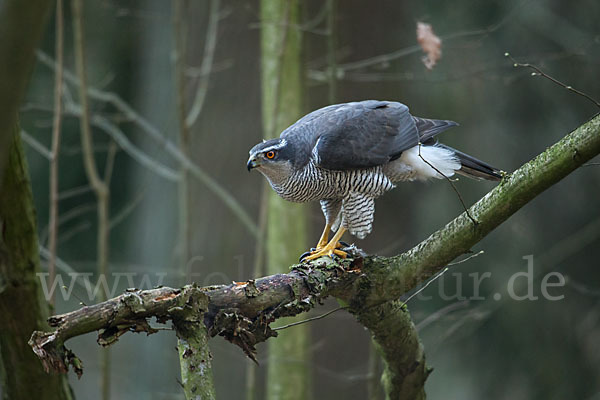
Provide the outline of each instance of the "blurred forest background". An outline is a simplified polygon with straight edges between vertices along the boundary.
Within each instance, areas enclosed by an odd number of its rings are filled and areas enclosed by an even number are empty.
[[[513,65],[503,54],[509,51],[518,61],[533,63],[553,77],[600,99],[600,1],[427,1],[301,0],[295,22],[261,21],[261,4],[256,1],[146,1],[84,0],[85,46],[93,139],[100,176],[108,168],[110,193],[109,288],[120,274],[116,293],[132,286],[181,285],[192,280],[202,285],[228,283],[265,275],[257,232],[264,226],[265,181],[259,174],[246,172],[247,151],[265,136],[261,90],[261,29],[266,24],[283,25],[301,46],[296,67],[301,75],[301,89],[295,97],[302,114],[332,103],[368,99],[395,100],[407,104],[415,116],[455,120],[461,125],[443,134],[440,140],[510,172],[598,112],[591,102]],[[431,399],[600,399],[600,165],[581,168],[529,204],[472,250],[486,252],[453,268],[408,303],[434,371],[425,385]],[[71,6],[65,2],[64,113],[59,163],[58,272],[69,285],[68,271],[89,272],[91,281],[97,280],[97,201],[83,167],[78,117],[81,113],[75,70]],[[285,358],[279,365],[300,368],[311,378],[307,398],[381,398],[378,384],[381,365],[372,350],[369,334],[349,313],[339,312],[308,324],[307,359]],[[373,234],[356,244],[370,254],[395,255],[409,248],[462,212],[461,204],[447,181],[405,184],[378,200]],[[176,339],[169,331],[145,337],[128,334],[110,348],[111,398],[179,399],[181,395]],[[55,17],[47,27],[21,118],[38,219],[43,268],[48,269],[49,162],[44,152],[51,147],[55,45]],[[254,367],[238,348],[218,337],[211,341],[217,396],[223,399],[264,398],[267,392],[268,344],[259,346],[260,367]],[[567,277],[567,286],[550,291],[564,300],[514,301],[505,294],[510,275],[527,270],[527,255],[533,255],[534,293],[539,296],[542,277],[553,270]],[[100,351],[92,334],[68,342],[85,364],[83,379],[70,378],[77,398],[100,399]],[[431,71],[425,68],[415,32],[417,20],[429,23],[442,39],[443,56]],[[90,302],[84,284],[76,284],[68,301],[56,296],[56,312],[66,312]],[[469,206],[491,189],[493,183],[461,180],[456,184]],[[308,230],[306,247],[317,241],[324,220],[317,203],[305,208]],[[471,274],[490,272],[475,301]],[[334,300],[306,315],[312,317],[337,306]],[[289,203],[280,223],[302,206]],[[297,328],[289,328],[269,342],[283,340]],[[300,254],[292,254],[281,267],[284,271]],[[181,178],[182,164],[189,171]],[[278,108],[286,112],[285,100]]]

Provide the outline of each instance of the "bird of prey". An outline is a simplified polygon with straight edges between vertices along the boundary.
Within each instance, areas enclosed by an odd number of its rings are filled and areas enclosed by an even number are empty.
[[[361,239],[371,232],[374,215],[374,200],[393,188],[397,182],[449,177],[457,173],[474,179],[501,180],[501,171],[475,158],[443,144],[438,143],[435,137],[441,132],[458,124],[452,121],[420,118],[411,115],[407,106],[399,102],[369,100],[332,105],[311,112],[283,131],[279,138],[263,141],[249,151],[248,170],[256,169],[265,176],[276,193],[286,200],[297,202],[319,201],[327,224],[314,250],[304,258],[309,260],[335,255],[346,257],[347,253],[341,250],[340,239],[346,230]],[[337,232],[328,242],[330,230]]]

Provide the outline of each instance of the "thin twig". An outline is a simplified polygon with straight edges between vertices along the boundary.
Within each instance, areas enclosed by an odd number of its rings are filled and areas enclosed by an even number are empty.
[[[187,53],[187,36],[188,30],[186,20],[189,4],[187,0],[174,0],[173,5],[173,27],[175,43],[174,50],[174,62],[176,109],[178,117],[179,129],[178,141],[180,151],[188,158],[190,157],[191,139],[190,135],[191,127],[186,118],[187,111],[186,90],[187,83],[185,74]],[[180,256],[179,263],[181,273],[189,282],[192,273],[191,269],[192,263],[188,263],[190,256],[190,249],[192,245],[191,223],[190,218],[191,211],[190,186],[189,172],[185,165],[181,164],[181,177],[178,187],[178,214],[179,237],[177,244]]]
[[[149,170],[168,180],[176,182],[180,180],[180,173],[164,165],[153,159],[133,144],[122,131],[119,127],[106,118],[100,115],[92,115],[91,123],[105,132],[128,154],[136,161]],[[65,114],[81,117],[83,113],[80,105],[72,103],[65,103]]]
[[[86,184],[86,185],[81,186],[69,189],[67,189],[59,193],[58,198],[59,201],[65,200],[74,197],[90,192],[92,190],[90,186]]]
[[[86,65],[85,60],[83,30],[83,9],[82,0],[74,0],[72,4],[75,56],[76,69],[79,80],[79,94],[81,105],[81,116],[80,120],[81,142],[84,155],[84,165],[87,176],[91,186],[100,197],[106,194],[107,189],[99,176],[94,155],[91,127],[90,126],[90,114],[87,93]]]
[[[431,324],[454,311],[465,308],[469,306],[470,302],[469,300],[463,300],[446,306],[439,310],[429,315],[416,325],[416,329],[420,332]]]
[[[76,206],[65,212],[59,215],[57,219],[58,229],[62,226],[84,214],[89,213],[96,210],[96,205],[91,203],[85,203]],[[48,237],[49,231],[48,232],[49,227],[47,226],[41,230],[39,237],[39,243],[46,243]]]
[[[549,80],[555,84],[568,90],[576,94],[585,98],[600,108],[600,103],[595,99],[587,94],[576,89],[569,85],[567,85],[553,77],[547,74],[535,65],[527,63],[518,63],[507,51],[504,56],[510,59],[513,63],[513,67],[517,68],[518,67],[529,68],[535,71],[531,76],[541,76]]]
[[[327,41],[327,51],[329,79],[328,84],[328,88],[329,104],[336,104],[337,86],[337,72],[336,49],[337,46],[335,13],[336,9],[336,0],[327,0],[327,28],[328,32]]]
[[[63,78],[62,74],[63,70],[63,45],[64,39],[63,4],[62,0],[57,0],[56,5],[56,29],[55,48],[57,64],[55,75],[54,92],[54,106],[50,168],[50,191],[49,198],[50,202],[49,219],[49,245],[50,257],[48,266],[49,272],[49,281],[52,285],[56,277],[56,269],[57,245],[58,226],[57,221],[59,204],[58,189],[58,168],[61,132],[62,112],[62,103],[61,99],[62,95]],[[49,300],[51,304],[55,305],[55,296],[54,293]]]
[[[444,269],[439,272],[427,281],[427,283],[416,291],[403,302],[401,306],[403,307],[404,306],[412,299],[424,290],[432,283],[439,278],[446,272],[450,269],[446,266]]]
[[[58,243],[64,244],[73,238],[79,235],[80,233],[89,231],[92,227],[92,222],[86,220],[74,226],[64,230],[58,237]],[[96,208],[94,205],[94,209]]]
[[[50,150],[46,148],[43,144],[36,140],[33,136],[29,135],[25,130],[21,130],[21,137],[25,143],[26,143],[33,149],[48,160],[52,160],[52,155]]]
[[[421,159],[449,182],[451,186],[457,195],[461,203],[466,214],[476,227],[478,223],[471,215],[460,193],[454,184],[454,183],[449,177],[444,174],[438,169],[424,158],[421,154],[421,149],[422,143],[418,143],[419,149],[418,155]]]
[[[410,296],[402,303],[401,307],[405,306],[408,302],[428,287],[432,283],[439,278],[449,269],[448,267],[459,264],[463,263],[471,259],[484,253],[484,251],[482,250],[460,261],[448,264],[448,266],[441,271],[430,279],[427,283]],[[340,310],[349,308],[347,306],[341,306],[318,316],[299,321],[292,323],[279,327],[273,328],[273,330],[279,330],[302,324],[327,317],[329,315]],[[386,303],[389,301],[383,301],[385,302],[378,303],[371,306],[369,308],[378,306]]]
[[[309,31],[307,32],[314,31],[326,18],[330,9],[330,4],[325,2],[321,7],[316,16],[300,25],[298,28],[304,31]]]
[[[284,16],[282,28],[281,39],[279,45],[277,59],[277,68],[273,91],[274,96],[271,120],[272,126],[268,127],[269,136],[267,139],[276,137],[278,126],[279,107],[280,103],[279,98],[281,94],[280,90],[282,78],[285,51],[290,27],[288,25],[290,18],[290,2],[286,1],[284,4],[284,9],[283,16]]]
[[[482,250],[477,253],[471,255],[461,260],[451,263],[447,264],[447,266],[453,266],[461,264],[470,260],[484,253],[484,250]]]
[[[109,215],[109,189],[105,182],[100,178],[95,159],[90,122],[90,114],[87,93],[87,87],[83,19],[83,0],[72,0],[72,14],[74,37],[74,48],[76,69],[80,84],[79,91],[82,113],[80,120],[81,140],[82,144],[84,165],[87,177],[96,195],[98,211],[97,220],[97,271],[100,276],[106,276],[108,269],[109,245],[109,231],[108,227]],[[101,395],[103,400],[110,400],[110,357],[107,349],[101,352]],[[105,301],[107,297],[106,292],[99,290],[99,301]]]
[[[110,184],[112,179],[115,160],[116,154],[118,150],[118,146],[116,144],[114,140],[111,140],[109,146],[105,164],[104,179],[105,185],[106,183],[107,188],[110,188]]]
[[[255,237],[259,231],[257,225],[246,211],[236,199],[214,179],[206,172],[193,162],[180,151],[177,145],[168,140],[163,133],[146,119],[138,113],[127,103],[114,93],[103,91],[92,87],[88,87],[87,92],[90,98],[111,104],[123,114],[127,120],[138,126],[141,130],[162,146],[165,151],[180,163],[185,165],[196,179],[201,182],[221,200]],[[46,53],[39,51],[36,54],[39,60],[44,64],[53,69],[57,67],[54,62]],[[64,70],[64,77],[66,81],[76,86],[80,85],[79,79],[67,70]]]
[[[60,258],[56,256],[56,265],[57,269],[67,274],[74,275],[81,278],[81,280],[75,278],[75,283],[76,283],[85,289],[92,286],[87,274],[78,274],[73,267]],[[41,258],[45,260],[49,260],[50,256],[50,251],[46,248],[40,244],[38,247]]]
[[[322,319],[340,310],[347,309],[350,307],[348,306],[341,306],[318,316],[295,322],[280,327],[272,328],[274,331],[285,329],[302,324],[316,320]],[[409,301],[424,290],[433,282],[443,275],[449,268],[447,266],[446,268],[434,276],[423,286],[405,300],[401,305],[401,307],[405,306]],[[377,307],[390,301],[387,300],[370,306],[367,308]]]
[[[185,123],[188,128],[192,127],[196,121],[202,110],[208,89],[208,85],[212,68],[217,40],[218,37],[217,32],[218,25],[220,18],[219,14],[220,0],[210,0],[210,6],[209,17],[205,40],[203,59],[200,68],[200,78],[197,90],[189,112],[185,119]]]
[[[290,327],[321,319],[326,317],[340,310],[346,309],[349,307],[347,306],[341,306],[337,308],[336,308],[318,316],[310,318],[304,320],[291,323],[280,327],[272,328],[275,331],[289,328]]]
[[[399,58],[420,52],[422,49],[420,45],[414,45],[403,48],[390,53],[384,54],[361,60],[338,65],[338,69],[344,72],[356,70],[376,65],[386,64]],[[465,37],[486,35],[492,33],[498,29],[508,21],[510,16],[518,6],[498,22],[486,28],[469,31],[456,32],[446,35],[440,37],[443,41],[447,41]]]
[[[145,197],[147,191],[148,190],[144,189],[129,203],[124,206],[120,211],[115,213],[114,217],[112,217],[109,223],[109,228],[111,230],[119,224],[132,213]]]

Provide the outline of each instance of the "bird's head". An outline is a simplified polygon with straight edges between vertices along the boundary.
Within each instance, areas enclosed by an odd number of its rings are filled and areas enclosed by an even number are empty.
[[[249,159],[247,163],[247,167],[249,171],[255,168],[269,179],[281,180],[290,176],[293,170],[292,159],[294,153],[291,144],[284,138],[277,138],[275,139],[267,140],[254,146],[249,152]]]

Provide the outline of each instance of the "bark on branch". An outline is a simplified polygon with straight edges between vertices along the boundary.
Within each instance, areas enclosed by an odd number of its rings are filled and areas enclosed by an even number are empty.
[[[274,275],[242,283],[201,288],[189,285],[181,289],[165,288],[129,292],[102,303],[50,318],[49,323],[57,329],[52,332],[35,332],[29,342],[48,370],[66,372],[70,364],[80,374],[82,365],[63,344],[68,338],[98,330],[100,345],[108,345],[127,331],[154,333],[154,329],[147,324],[147,317],[156,316],[159,321],[173,320],[176,330],[182,331],[178,326],[182,313],[203,315],[204,325],[211,336],[220,335],[242,348],[248,356],[255,359],[255,344],[277,335],[268,325],[279,317],[296,315],[310,309],[327,296],[334,296],[348,302],[350,311],[372,332],[386,362],[385,381],[389,387],[388,396],[395,398],[418,398],[423,395],[422,386],[428,374],[422,349],[407,313],[396,300],[428,279],[455,258],[466,252],[492,230],[532,199],[593,157],[600,153],[600,116],[596,116],[513,173],[506,176],[499,185],[470,208],[469,212],[477,221],[476,226],[464,213],[412,249],[396,257],[363,257],[356,252],[354,258],[338,262],[322,259],[294,266],[290,273]],[[401,343],[389,339],[403,337]],[[207,307],[199,304],[208,299]]]

